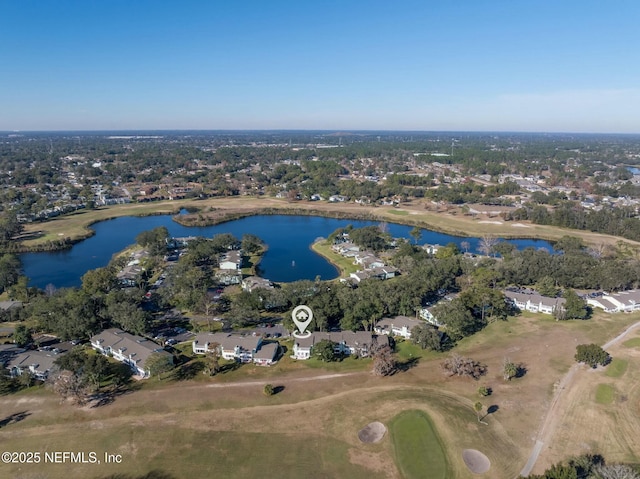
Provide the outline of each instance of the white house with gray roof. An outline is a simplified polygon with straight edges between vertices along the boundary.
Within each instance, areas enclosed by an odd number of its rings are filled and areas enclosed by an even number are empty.
[[[23,350],[20,352],[16,352],[8,361],[6,366],[13,378],[27,373],[37,380],[45,381],[54,365],[54,361],[59,355],[46,351],[27,351]]]
[[[553,298],[539,295],[538,293],[529,294],[510,291],[505,291],[504,294],[518,309],[535,313],[554,314],[554,312],[563,308],[566,301],[564,298]]]
[[[299,360],[305,360],[311,357],[314,345],[323,340],[328,340],[334,343],[334,351],[336,354],[351,355],[356,355],[360,357],[365,357],[369,356],[374,337],[371,332],[363,331],[338,331],[336,332],[313,332],[310,336],[303,338],[298,338],[294,336],[293,352],[292,357]]]
[[[601,297],[587,299],[587,304],[603,309],[607,312],[630,312],[640,310],[640,290],[631,290],[610,294],[606,294]]]
[[[146,365],[147,360],[152,354],[157,353],[166,356],[167,361],[173,361],[173,356],[167,352],[160,346],[152,341],[142,337],[128,333],[116,328],[110,328],[96,335],[91,338],[91,346],[97,351],[107,356],[111,357],[130,366],[134,374],[146,378],[150,376],[150,372]]]
[[[222,333],[201,333],[197,335],[192,343],[192,349],[195,354],[205,354],[217,350],[220,354],[222,358],[229,360],[236,360],[244,363],[255,362],[256,364],[269,365],[274,362],[278,351],[277,343],[269,343],[263,344],[261,335],[257,334],[246,335],[229,333]]]
[[[240,270],[242,265],[242,251],[238,250],[232,250],[222,255],[219,262],[219,268],[223,270]]]
[[[400,336],[406,339],[410,339],[412,329],[417,326],[426,324],[426,321],[400,315],[393,318],[384,318],[377,323],[374,327],[374,331],[378,334],[394,336]]]

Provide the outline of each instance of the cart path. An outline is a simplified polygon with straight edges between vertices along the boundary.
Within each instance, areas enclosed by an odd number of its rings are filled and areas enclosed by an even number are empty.
[[[574,364],[561,380],[557,387],[550,405],[541,427],[536,437],[536,441],[534,445],[527,461],[520,473],[521,476],[528,476],[535,465],[544,445],[549,443],[555,431],[555,428],[562,413],[559,403],[564,391],[570,388],[574,377],[576,373],[580,368],[580,364]],[[606,350],[617,344],[628,334],[632,331],[640,327],[640,321],[628,326],[624,331],[601,347]]]

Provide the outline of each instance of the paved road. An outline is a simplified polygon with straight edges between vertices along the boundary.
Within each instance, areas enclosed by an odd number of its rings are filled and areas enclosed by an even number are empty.
[[[536,438],[536,442],[525,465],[519,474],[522,476],[528,476],[533,468],[545,443],[549,441],[553,435],[555,428],[555,413],[557,412],[559,400],[563,392],[569,388],[576,372],[578,371],[579,365],[577,364],[572,367],[562,379],[557,388],[541,427]],[[618,343],[631,331],[640,327],[640,322],[636,322],[630,326],[613,339],[608,342],[602,347],[606,350]]]

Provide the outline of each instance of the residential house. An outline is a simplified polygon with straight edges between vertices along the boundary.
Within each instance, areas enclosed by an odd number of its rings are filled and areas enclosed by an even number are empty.
[[[133,287],[137,286],[140,280],[142,273],[144,270],[140,264],[131,264],[126,266],[120,271],[116,275],[119,284],[125,287]]]
[[[396,276],[398,272],[397,268],[389,266],[383,266],[381,267],[377,267],[370,270],[371,277],[374,277],[383,280],[392,278]]]
[[[220,269],[214,274],[218,282],[223,285],[230,285],[241,284],[242,280],[242,271],[235,269]]]
[[[258,334],[246,335],[227,333],[200,333],[195,338],[192,344],[192,349],[195,354],[204,354],[217,350],[221,357],[228,360],[236,360],[244,363],[255,362],[256,364],[269,365],[274,362],[278,352],[277,343],[262,343],[262,336]]]
[[[332,246],[332,249],[339,254],[346,257],[354,257],[360,251],[360,247],[350,242],[344,242],[340,243],[337,243]]]
[[[292,358],[300,360],[305,360],[310,358],[312,354],[314,345],[323,340],[328,340],[334,343],[334,351],[336,354],[349,355],[356,355],[360,357],[364,357],[369,356],[374,339],[374,337],[371,332],[363,331],[339,331],[335,332],[314,332],[308,337],[299,338],[294,336],[294,344]]]
[[[45,381],[48,377],[50,372],[54,365],[54,361],[59,355],[49,351],[23,351],[14,353],[5,365],[13,378],[27,373],[37,380]]]
[[[358,283],[362,281],[363,280],[371,278],[371,273],[367,271],[357,271],[354,273],[350,273],[350,277],[354,282]]]
[[[536,293],[529,294],[510,291],[505,291],[504,294],[518,309],[535,313],[554,314],[557,310],[561,309],[566,301],[564,298],[553,298],[540,295]]]
[[[363,258],[360,264],[367,270],[372,270],[372,269],[384,267],[385,265],[384,261],[374,256],[370,256]]]
[[[442,325],[442,324],[438,322],[437,318],[433,315],[433,308],[429,307],[427,308],[421,308],[419,311],[419,317],[420,317],[429,323],[437,327],[443,326]]]
[[[611,294],[606,294],[599,298],[588,298],[587,303],[596,307],[600,307],[607,312],[630,312],[640,310],[640,290],[629,290]]]
[[[244,291],[251,292],[257,289],[273,289],[274,287],[272,282],[268,279],[255,276],[251,276],[242,280],[242,288]]]
[[[220,259],[219,264],[219,268],[222,270],[240,270],[242,266],[242,252],[238,250],[233,250],[224,254]]]
[[[432,245],[426,244],[421,247],[429,254],[434,255],[438,252],[438,249],[441,248],[441,246],[437,244],[436,245]]]
[[[405,316],[397,316],[393,318],[384,318],[377,323],[374,327],[374,331],[378,334],[383,335],[400,336],[406,339],[410,339],[413,328],[419,325],[424,325],[425,321]]]
[[[310,358],[315,338],[313,332],[310,336],[306,337],[298,338],[294,336],[294,341],[292,358],[300,360],[305,360]]]
[[[165,356],[168,362],[173,362],[173,356],[157,344],[143,337],[131,334],[115,328],[110,328],[96,335],[91,338],[91,346],[97,351],[107,356],[111,356],[118,361],[127,364],[135,374],[145,379],[150,376],[150,372],[146,365],[147,360],[155,353]]]
[[[269,366],[273,364],[277,357],[279,350],[279,344],[275,342],[271,343],[263,343],[258,351],[254,355],[253,362],[258,365],[265,365]]]
[[[6,301],[0,301],[0,311],[4,311],[7,312],[15,309],[19,309],[22,308],[23,304],[21,301],[8,300]]]

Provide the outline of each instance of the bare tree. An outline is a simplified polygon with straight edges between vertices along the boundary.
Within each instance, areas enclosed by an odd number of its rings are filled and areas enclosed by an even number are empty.
[[[392,374],[396,371],[397,365],[395,358],[393,356],[393,352],[391,348],[388,344],[382,345],[373,344],[371,351],[371,355],[373,359],[373,365],[372,374],[379,376],[387,376]]]
[[[640,475],[627,465],[617,464],[605,465],[599,464],[594,467],[594,471],[597,475],[598,479],[640,479]]]
[[[469,376],[476,380],[487,373],[487,367],[479,362],[472,359],[453,354],[443,361],[441,365],[445,373],[450,376]]]
[[[487,256],[489,256],[494,252],[494,248],[499,242],[497,238],[491,235],[484,235],[481,239],[479,243],[478,250]]]
[[[86,404],[90,394],[91,387],[84,378],[70,371],[57,371],[50,374],[47,381],[51,386],[54,392],[60,396],[64,400],[69,400],[78,405],[82,405]]]
[[[219,345],[217,343],[213,343],[210,347],[210,351],[206,354],[205,359],[205,364],[204,373],[210,376],[216,375],[220,370],[220,363],[219,365],[220,354],[218,348]]]

